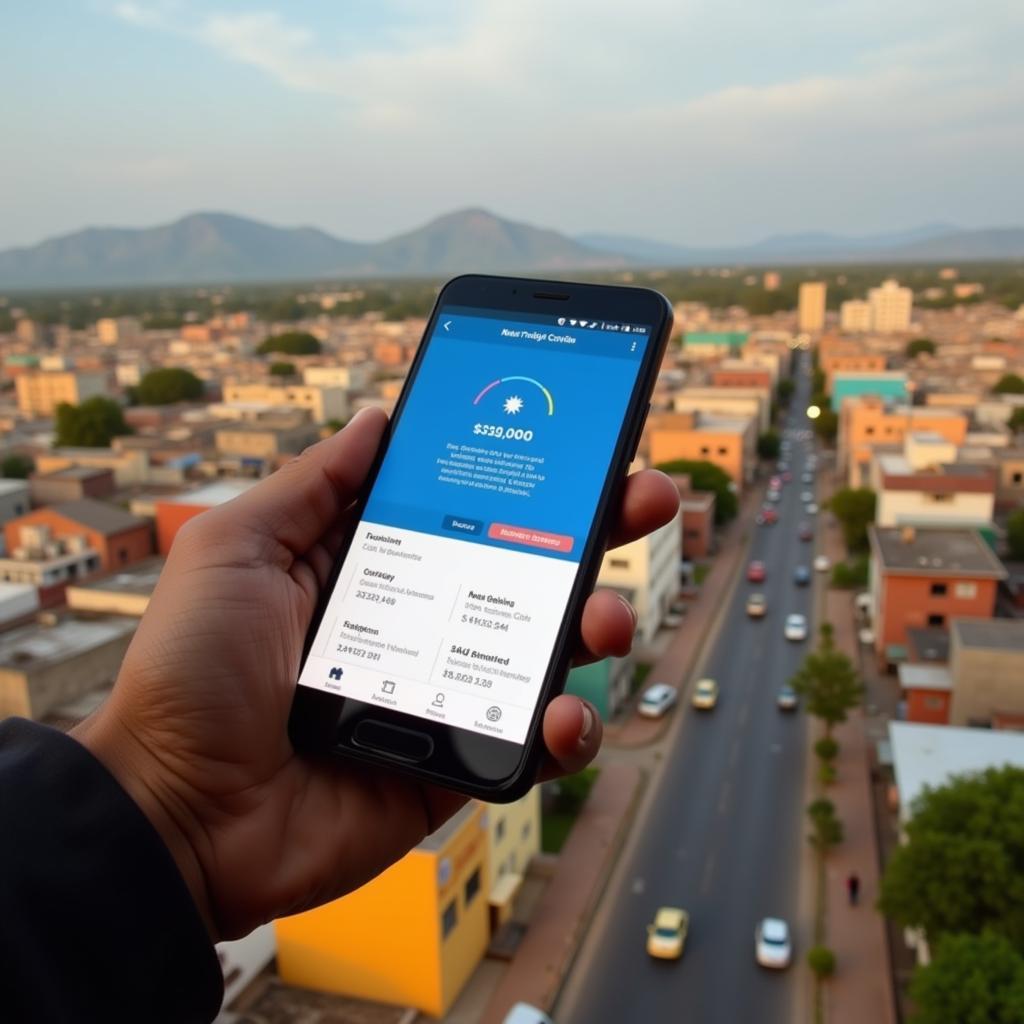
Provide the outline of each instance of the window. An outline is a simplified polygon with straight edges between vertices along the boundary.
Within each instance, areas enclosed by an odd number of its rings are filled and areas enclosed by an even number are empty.
[[[1012,474],[1012,483],[1020,485],[1024,480],[1024,472],[1018,471]]]
[[[624,569],[628,569],[630,565],[629,559],[615,558],[609,559],[609,565],[614,568]]]
[[[442,918],[442,934],[443,938],[447,938],[457,924],[457,910],[455,900],[452,900],[443,911]]]
[[[930,587],[930,592],[931,596],[946,596],[948,591],[948,585],[945,583],[932,583]]]
[[[941,696],[925,696],[923,703],[925,709],[929,711],[939,711],[943,710],[945,706],[945,701]]]
[[[875,428],[872,426],[867,426],[865,429],[865,435],[872,436],[875,432]]]
[[[528,839],[530,835],[531,831],[531,827],[532,823],[528,821],[523,824],[521,831],[521,837],[524,841]]]
[[[933,494],[929,496],[931,501],[934,503],[953,502],[955,496],[952,494]]]
[[[710,448],[707,446],[702,446],[701,449],[701,453],[702,455],[706,455],[710,454]]]
[[[502,818],[497,821],[495,828],[495,839],[500,842],[504,838],[505,832],[505,819]]]
[[[123,565],[128,561],[128,552],[126,548],[120,548],[118,551],[119,562]]]
[[[974,599],[977,595],[977,584],[973,582],[960,582],[955,585],[954,590],[955,597],[959,599]]]
[[[942,628],[945,624],[945,616],[938,614],[930,614],[928,617],[928,625],[934,627]]]
[[[480,869],[477,867],[466,881],[464,891],[464,904],[468,907],[479,891],[481,882],[480,877]]]
[[[718,446],[718,454],[723,456],[727,454],[728,450],[725,446]]]

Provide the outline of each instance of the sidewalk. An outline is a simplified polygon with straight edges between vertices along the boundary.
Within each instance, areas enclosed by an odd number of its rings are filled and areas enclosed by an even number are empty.
[[[559,856],[558,865],[543,894],[523,940],[480,1019],[481,1024],[500,1024],[513,1005],[521,1000],[548,1011],[554,1001],[598,901],[599,893],[612,869],[637,803],[643,779],[639,767],[616,761],[603,766],[600,775]]]
[[[647,678],[647,684],[663,681],[679,688],[681,697],[683,688],[706,645],[714,641],[714,625],[731,589],[739,577],[738,569],[749,548],[749,541],[757,527],[754,521],[763,497],[763,484],[757,483],[750,488],[742,500],[737,516],[719,535],[719,549],[701,586],[699,596],[684,618],[661,657],[655,662]],[[604,741],[609,746],[629,748],[647,745],[660,738],[672,721],[671,714],[658,719],[642,718],[635,712],[638,693],[630,703],[629,716],[624,722],[605,724]],[[778,525],[763,528],[778,529]]]

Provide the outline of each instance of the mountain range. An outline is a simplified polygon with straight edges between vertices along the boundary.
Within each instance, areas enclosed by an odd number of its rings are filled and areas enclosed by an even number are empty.
[[[689,247],[630,236],[591,234],[573,238],[558,232],[507,220],[481,209],[467,209],[444,215],[415,230],[375,243],[347,241],[312,227],[282,228],[225,213],[200,211],[168,224],[150,228],[89,228],[29,246],[0,251],[0,287],[10,289],[168,285],[394,276],[441,277],[463,272],[560,274],[564,272],[642,266],[681,267],[707,265],[764,266],[774,264],[865,262],[925,262],[1024,259],[1024,228],[964,230],[948,224],[933,224],[907,231],[858,237],[817,233],[774,236],[746,247]]]

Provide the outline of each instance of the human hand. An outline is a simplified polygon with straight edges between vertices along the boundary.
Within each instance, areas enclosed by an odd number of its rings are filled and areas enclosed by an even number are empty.
[[[171,851],[214,941],[243,935],[269,919],[307,909],[351,891],[385,869],[445,821],[466,801],[457,793],[353,762],[314,759],[295,753],[288,739],[287,723],[303,645],[317,601],[351,521],[353,500],[371,465],[387,421],[379,410],[366,410],[339,433],[313,447],[237,499],[203,513],[180,530],[145,615],[125,657],[111,698],[71,733],[105,764],[152,822]],[[601,720],[586,702],[565,694],[552,701],[544,713],[545,777],[578,771],[595,756],[601,740]],[[664,475],[647,470],[630,478],[612,543],[625,543],[670,520],[678,504],[675,489]],[[633,610],[613,592],[597,592],[589,598],[582,618],[580,660],[627,653],[636,624]]]

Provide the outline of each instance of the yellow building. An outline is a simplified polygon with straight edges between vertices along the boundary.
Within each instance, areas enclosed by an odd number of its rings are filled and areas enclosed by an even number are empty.
[[[91,397],[107,394],[107,376],[99,373],[49,372],[20,374],[16,379],[17,398],[20,411],[28,416],[48,417],[53,415],[58,405],[62,403],[77,405]]]
[[[492,933],[510,919],[515,896],[521,885],[530,862],[540,849],[540,787],[534,787],[526,796],[512,804],[502,805],[488,805],[487,811],[490,923]]]
[[[798,300],[798,329],[803,332],[817,332],[824,329],[826,304],[826,282],[813,281],[801,283],[799,287]]]
[[[273,407],[291,406],[308,410],[316,423],[323,423],[331,419],[346,420],[350,412],[347,391],[344,387],[320,385],[298,385],[282,386],[258,383],[225,384],[223,391],[224,401],[229,404],[254,405]]]

